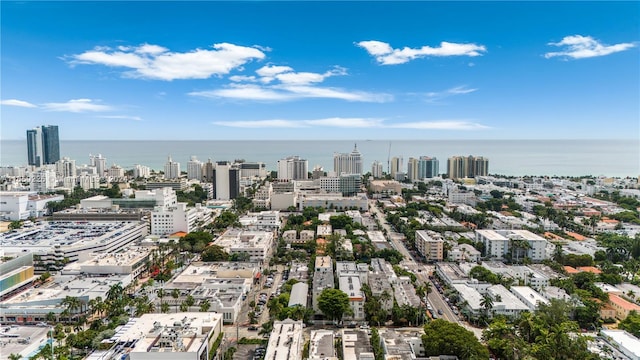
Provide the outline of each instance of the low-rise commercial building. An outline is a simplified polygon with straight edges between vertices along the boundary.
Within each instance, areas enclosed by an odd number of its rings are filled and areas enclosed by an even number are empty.
[[[274,236],[272,232],[256,231],[245,231],[241,229],[229,229],[215,240],[215,244],[224,248],[230,255],[237,254],[241,254],[245,253],[249,255],[249,260],[253,262],[267,262],[270,258],[272,254],[274,246]]]
[[[322,314],[318,306],[318,298],[324,289],[330,288],[334,288],[333,262],[330,256],[316,256],[315,263],[312,286],[312,296],[313,308],[316,314]]]
[[[60,270],[66,263],[78,261],[80,254],[116,252],[141,239],[147,235],[147,223],[140,221],[124,221],[78,222],[53,221],[40,224],[13,232],[0,234],[0,242],[5,254],[21,254],[32,253],[37,256],[34,261],[35,271]]]
[[[215,342],[222,332],[222,318],[221,314],[197,312],[178,312],[180,313],[157,314],[147,314],[131,320],[109,340],[116,345],[112,348],[114,353],[110,358],[118,358],[125,356],[132,360],[197,360],[208,359]]]

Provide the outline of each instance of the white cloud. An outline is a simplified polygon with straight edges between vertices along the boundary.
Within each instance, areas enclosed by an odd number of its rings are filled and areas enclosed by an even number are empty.
[[[0,105],[14,106],[21,107],[29,108],[33,108],[37,107],[37,106],[26,101],[14,99],[6,99],[8,100],[4,100],[0,101]]]
[[[113,110],[113,107],[107,105],[99,104],[95,103],[94,100],[88,99],[72,99],[67,102],[63,103],[46,103],[41,106],[46,110],[50,111],[69,112],[79,113],[82,112],[96,112],[109,111]]]
[[[272,64],[264,66],[263,67],[257,70],[256,71],[257,74],[262,77],[272,77],[278,74],[285,72],[290,72],[294,70],[291,67],[287,66],[281,66],[271,65]]]
[[[118,115],[113,115],[109,116],[97,116],[98,118],[111,119],[121,119],[125,120],[142,121],[142,118],[138,116]]]
[[[253,82],[257,81],[256,77],[254,76],[239,75],[229,76],[229,80],[235,82],[241,82],[245,81],[249,82]]]
[[[567,57],[575,59],[579,59],[604,56],[630,49],[638,45],[634,43],[621,43],[613,45],[606,45],[602,43],[590,36],[574,35],[564,37],[560,42],[554,43],[548,43],[549,46],[565,47],[564,51],[544,53],[544,57],[548,59],[554,57]]]
[[[423,130],[480,130],[489,128],[489,127],[476,123],[460,120],[427,121],[413,122],[389,124],[385,124],[385,119],[373,118],[348,118],[335,117],[309,120],[289,120],[279,119],[244,121],[219,121],[213,122],[213,124],[227,127],[250,128],[298,128],[321,127],[354,128],[397,128]]]
[[[311,86],[283,85],[265,86],[261,86],[250,84],[231,84],[225,88],[206,91],[192,92],[188,95],[209,98],[220,98],[242,100],[269,101],[289,101],[310,98],[320,98],[337,99],[356,102],[376,102],[380,103],[390,101],[394,98],[388,94],[363,92],[357,91],[349,91],[337,88],[331,88]]]
[[[390,44],[374,40],[362,41],[355,44],[365,49],[369,54],[373,56],[380,65],[393,65],[406,63],[412,60],[429,56],[436,56],[440,57],[453,56],[471,56],[469,57],[481,56],[486,51],[486,47],[482,45],[478,45],[471,43],[462,44],[458,43],[441,42],[439,47],[422,46],[421,48],[413,48],[405,47],[401,49],[393,49]]]
[[[435,92],[429,92],[425,94],[427,98],[427,102],[431,103],[435,103],[441,100],[451,96],[469,94],[478,90],[475,88],[469,88],[465,85],[462,85],[448,89],[443,91]]]
[[[394,128],[418,129],[449,130],[476,130],[485,129],[490,128],[484,125],[467,121],[455,120],[443,120],[439,121],[425,121],[402,123],[392,124],[387,127]]]
[[[97,47],[92,50],[79,54],[68,56],[68,62],[73,65],[81,64],[102,65],[112,67],[132,69],[122,73],[126,77],[169,81],[179,79],[206,79],[215,75],[224,75],[250,61],[264,59],[265,55],[262,51],[254,47],[247,47],[226,43],[213,44],[213,50],[203,49],[197,49],[187,52],[171,52],[167,49],[158,45],[146,44],[135,47],[120,47],[116,50],[102,47]]]

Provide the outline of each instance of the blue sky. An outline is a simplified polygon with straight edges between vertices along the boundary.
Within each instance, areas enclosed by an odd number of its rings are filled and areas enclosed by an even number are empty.
[[[519,139],[638,138],[640,133],[640,2],[180,2],[1,2],[1,139],[25,139],[25,130],[43,124],[59,124],[61,139]]]

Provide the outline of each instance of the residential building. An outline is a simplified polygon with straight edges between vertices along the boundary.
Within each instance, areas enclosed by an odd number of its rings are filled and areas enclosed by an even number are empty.
[[[418,166],[419,168],[419,163],[418,159],[411,157],[410,157],[407,163],[407,177],[410,181],[414,182],[420,179],[419,176],[419,171]]]
[[[481,252],[476,249],[471,245],[467,244],[459,244],[454,246],[451,250],[448,251],[448,260],[452,261],[459,262],[465,261],[474,263],[479,261],[481,256]]]
[[[537,310],[540,304],[548,305],[549,301],[540,294],[531,288],[527,286],[511,286],[509,290],[533,312]]]
[[[374,179],[378,179],[383,177],[383,164],[377,160],[372,163],[371,174]]]
[[[39,193],[44,193],[53,192],[56,186],[56,175],[55,170],[42,168],[38,170],[31,173],[30,182],[30,190]]]
[[[286,319],[282,321],[274,321],[273,328],[267,346],[266,353],[264,357],[265,360],[291,360],[302,359],[303,337],[303,322]]]
[[[330,208],[339,209],[353,209],[353,208],[364,211],[368,209],[368,199],[365,193],[360,193],[350,197],[345,197],[340,194],[330,193],[326,194],[301,194],[298,200],[298,207],[301,212],[306,207],[321,207],[326,209]]]
[[[141,178],[145,179],[151,176],[151,171],[150,167],[138,164],[136,164],[133,169],[133,177],[136,178]]]
[[[125,172],[123,168],[115,164],[113,164],[107,171],[107,177],[111,179],[123,179],[125,176]]]
[[[432,178],[439,176],[439,162],[437,158],[425,156],[421,156],[418,161],[418,176],[417,174],[418,179]]]
[[[275,247],[273,232],[257,231],[246,231],[239,229],[229,229],[215,240],[215,244],[224,248],[229,255],[246,253],[249,257],[249,261],[256,262],[268,262]]]
[[[527,230],[476,230],[476,241],[481,242],[485,245],[486,253],[488,257],[501,259],[508,255],[512,257],[514,261],[527,257],[533,261],[541,261],[550,257],[546,250],[549,243],[547,240]]]
[[[308,179],[308,162],[306,159],[302,159],[298,156],[291,156],[286,158],[279,160],[277,166],[278,179],[285,180],[304,180]]]
[[[634,360],[640,359],[640,340],[628,332],[623,330],[616,330],[604,329],[600,331],[604,338],[607,343],[611,344],[613,348],[620,352],[629,359]]]
[[[401,157],[392,157],[390,161],[390,167],[389,171],[392,178],[398,180],[398,174],[400,173],[404,174],[403,171],[403,158]]]
[[[317,256],[315,260],[315,265],[312,284],[312,302],[314,311],[318,314],[322,313],[318,306],[318,298],[324,289],[330,288],[334,288],[333,262],[330,256]]]
[[[157,206],[151,212],[151,235],[166,235],[181,231],[186,232],[198,231],[203,226],[210,223],[212,219],[213,210],[198,204],[194,207],[188,208],[186,203],[176,203],[175,205],[167,207]]]
[[[89,166],[95,167],[96,169],[96,173],[99,177],[103,177],[106,171],[107,166],[106,165],[106,157],[104,157],[100,154],[96,155],[89,154]]]
[[[334,332],[331,330],[311,330],[310,336],[309,351],[309,360],[338,360],[334,343],[335,339]]]
[[[373,353],[373,349],[370,343],[369,337],[366,331],[355,329],[342,329],[342,355],[344,360],[374,360],[375,358]]]
[[[27,141],[28,163],[29,165],[40,166],[47,164],[55,164],[60,158],[60,152],[58,128],[58,125],[51,125],[45,126],[43,125],[27,131]]]
[[[265,164],[261,162],[243,162],[235,165],[240,169],[240,178],[264,178],[267,176],[267,172]]]
[[[476,157],[471,155],[467,157],[461,156],[456,156],[448,158],[447,171],[448,177],[452,179],[471,178],[479,176],[484,176],[488,175],[488,168],[489,160],[483,157]]]
[[[231,200],[237,198],[240,193],[240,172],[238,168],[232,165],[227,161],[220,161],[216,163],[214,171],[214,184],[215,200]]]
[[[346,293],[349,298],[349,305],[354,315],[346,316],[343,319],[348,320],[361,321],[365,319],[365,310],[364,312],[365,296],[361,289],[361,283],[360,278],[356,275],[339,276],[339,289],[345,293]]]
[[[616,313],[616,318],[620,320],[624,320],[628,316],[631,311],[634,311],[640,313],[640,306],[634,303],[628,301],[617,295],[609,293],[609,304],[615,309]]]
[[[361,154],[357,148],[357,144],[355,144],[353,149],[351,153],[334,153],[334,171],[336,175],[347,174],[362,174],[363,166],[363,159]]]
[[[307,308],[308,284],[303,282],[298,282],[292,286],[288,304],[288,307],[299,305]]]
[[[415,236],[415,241],[416,247],[419,253],[425,257],[427,261],[443,261],[444,241],[439,234],[431,231],[421,230],[417,230]]]
[[[164,179],[166,179],[170,180],[177,179],[181,177],[180,163],[172,160],[171,156],[169,156],[167,162],[164,166]]]
[[[191,156],[190,160],[187,163],[187,179],[192,180],[192,179],[199,180],[203,180],[203,163],[196,158],[196,156]]]
[[[56,165],[56,172],[58,176],[63,177],[72,177],[76,176],[76,161],[71,159],[67,157],[63,157],[63,158],[59,160],[55,163]]]

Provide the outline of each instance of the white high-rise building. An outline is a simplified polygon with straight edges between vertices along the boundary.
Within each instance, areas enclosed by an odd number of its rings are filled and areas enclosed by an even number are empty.
[[[36,171],[31,174],[30,185],[30,190],[40,193],[45,193],[53,191],[56,185],[56,174],[55,170],[45,169],[41,169]]]
[[[136,178],[146,178],[150,177],[151,171],[151,169],[147,166],[136,164],[134,167],[133,172],[133,176]]]
[[[357,150],[357,143],[351,153],[334,153],[334,171],[336,175],[347,174],[362,174],[363,166],[363,159],[361,153]]]
[[[76,174],[76,161],[67,157],[64,157],[56,162],[56,171],[58,175],[62,177],[66,177],[75,176]]]
[[[123,168],[115,164],[113,164],[107,171],[107,176],[112,179],[117,179],[124,178],[124,176],[125,172]]]
[[[240,172],[238,168],[232,165],[227,161],[221,161],[216,163],[214,171],[214,184],[215,200],[229,200],[238,197],[240,189],[240,179],[239,174]]]
[[[89,174],[85,172],[83,172],[77,177],[78,185],[79,186],[84,190],[95,189],[99,188],[100,184],[100,177],[97,175],[93,174]]]
[[[98,176],[103,177],[107,169],[106,162],[106,157],[104,157],[100,154],[96,155],[91,155],[90,153],[89,158],[89,165],[92,166],[96,167],[97,172]]]
[[[382,178],[383,176],[383,167],[382,163],[376,160],[372,164],[371,173],[374,179],[375,178]]]
[[[308,179],[308,161],[297,156],[291,156],[286,158],[285,158],[278,161],[278,179],[285,180],[304,180]]]
[[[194,179],[198,180],[202,180],[203,176],[202,172],[203,166],[202,162],[198,160],[195,156],[192,156],[187,164],[187,177],[189,180]]]
[[[180,163],[178,162],[174,162],[171,157],[170,155],[167,162],[164,167],[164,178],[167,179],[176,179],[180,178]]]

